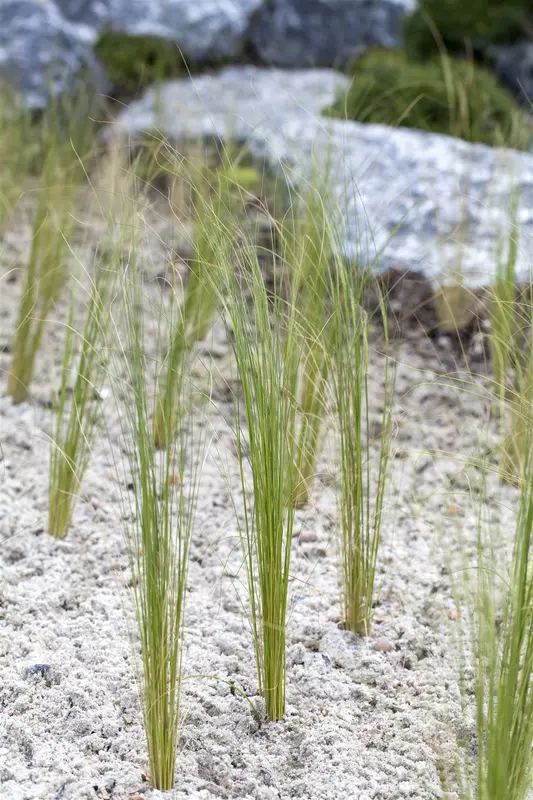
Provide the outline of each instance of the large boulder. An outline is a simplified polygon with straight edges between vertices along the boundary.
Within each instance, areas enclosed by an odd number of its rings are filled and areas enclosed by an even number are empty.
[[[28,108],[41,109],[47,105],[51,94],[58,94],[68,89],[74,89],[74,82],[77,77],[83,76],[84,83],[99,91],[105,91],[107,85],[104,72],[93,55],[91,47],[92,35],[86,27],[73,24],[65,20],[51,0],[1,0],[0,5],[0,78],[7,81],[19,90]]]
[[[251,18],[261,5],[264,0],[87,0],[55,0],[64,16],[71,20],[83,23],[99,32],[105,27],[132,35],[160,37],[176,44],[187,59],[197,63],[205,60],[230,59],[239,56],[245,43]]]
[[[533,158],[531,154],[470,144],[447,136],[324,118],[319,114],[347,84],[347,78],[329,69],[289,70],[230,67],[215,75],[204,75],[192,80],[177,80],[165,84],[157,91],[149,90],[143,98],[122,112],[112,132],[138,136],[160,132],[174,142],[203,137],[227,138],[244,144],[253,156],[300,183],[322,170],[330,184],[331,219],[338,215],[340,239],[345,255],[355,262],[372,264],[377,268],[399,267],[422,271],[426,276],[443,281],[459,276],[471,287],[485,285],[493,278],[510,233],[519,239],[517,270],[520,277],[528,276],[533,265]],[[512,212],[515,191],[518,195],[518,211]]]
[[[75,23],[85,25],[92,33],[92,39],[103,28],[109,18],[110,0],[55,0],[55,3],[64,18]]]
[[[193,63],[239,58],[245,46],[251,19],[264,0],[0,0],[0,76],[19,89],[28,107],[41,108],[46,106],[51,95],[63,92],[79,76],[103,93],[109,88],[104,69],[95,56],[92,48],[103,30],[108,29],[132,35],[160,37],[173,44]]]
[[[525,41],[512,45],[494,46],[488,49],[488,56],[493,59],[495,71],[500,78],[516,95],[524,104],[528,108],[533,111],[533,42]]]
[[[250,38],[260,59],[269,64],[291,67],[320,66],[343,66],[366,46],[401,47],[402,41],[403,17],[416,6],[416,0],[268,0],[255,17]]]

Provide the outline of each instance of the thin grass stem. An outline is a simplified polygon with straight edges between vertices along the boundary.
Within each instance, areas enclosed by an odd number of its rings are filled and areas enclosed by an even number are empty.
[[[109,309],[112,295],[115,272],[105,267],[97,267],[95,279],[91,286],[84,327],[81,337],[81,348],[76,347],[75,339],[78,335],[75,328],[75,301],[73,297],[66,333],[60,383],[55,411],[55,424],[50,457],[48,532],[59,539],[65,536],[71,520],[80,485],[89,462],[101,416],[101,391],[107,368],[107,349],[109,326]],[[71,393],[69,381],[78,354],[78,363]]]

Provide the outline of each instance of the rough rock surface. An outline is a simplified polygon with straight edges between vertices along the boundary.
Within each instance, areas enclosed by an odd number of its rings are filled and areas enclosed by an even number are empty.
[[[104,27],[108,19],[110,6],[109,0],[55,0],[55,3],[63,16],[70,21],[83,24],[94,31],[99,31]]]
[[[533,111],[533,42],[524,41],[510,46],[500,46],[490,48],[488,54],[494,60],[496,73],[523,102],[525,106]]]
[[[108,0],[85,3],[75,0],[57,0],[63,13],[69,18],[84,22],[99,32],[104,26],[133,35],[148,35],[159,36],[177,44],[186,57],[194,61],[201,61],[205,59],[233,58],[239,55],[244,43],[251,15],[260,7],[262,0],[176,0]]]
[[[218,74],[166,83],[157,94],[151,91],[120,115],[116,129],[132,134],[156,130],[173,140],[203,136],[231,137],[245,144],[256,158],[264,158],[274,168],[283,168],[295,182],[309,176],[319,163],[329,171],[328,180],[332,188],[331,213],[339,212],[343,250],[354,260],[418,269],[431,277],[446,280],[460,273],[467,284],[475,287],[487,283],[496,270],[498,249],[504,244],[512,227],[519,240],[517,271],[523,277],[528,275],[533,261],[533,158],[531,154],[470,144],[447,136],[323,118],[319,113],[347,83],[347,79],[331,70],[263,70],[251,66],[227,68]],[[510,220],[513,190],[518,189],[520,199],[516,220]]]
[[[300,0],[273,0],[264,4],[255,19],[251,34],[251,40],[260,58],[267,63],[279,66],[303,67],[310,66],[342,66],[364,48],[371,45],[390,47],[401,46],[403,16],[414,8],[416,0]]]
[[[105,75],[91,50],[92,34],[86,27],[73,24],[64,19],[53,2],[45,0],[38,2],[34,0],[3,0],[0,4],[0,77],[19,89],[28,108],[42,108],[47,105],[50,93],[57,94],[70,87],[74,78],[83,71],[90,76],[93,86],[103,92],[106,86]]]
[[[191,62],[235,58],[242,52],[251,17],[263,0],[156,0],[88,0],[1,0],[0,5],[0,76],[20,90],[27,106],[31,108],[45,108],[51,94],[59,94],[72,84],[73,79],[82,74],[102,93],[108,88],[104,70],[96,58],[92,48],[102,30],[107,27],[133,35],[148,35],[159,36],[175,43]]]
[[[339,66],[367,45],[398,46],[401,42],[401,20],[416,0],[260,0],[1,0],[0,5],[0,74],[22,89],[31,107],[44,107],[47,101],[50,78],[53,92],[61,92],[68,81],[86,64],[98,87],[104,89],[103,72],[93,54],[91,47],[105,28],[130,34],[159,36],[177,45],[191,63],[239,58],[247,49],[266,62],[276,65],[306,66],[311,65]]]

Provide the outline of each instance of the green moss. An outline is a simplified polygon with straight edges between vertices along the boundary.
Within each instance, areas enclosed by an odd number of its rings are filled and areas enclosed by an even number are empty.
[[[405,43],[409,55],[426,58],[436,53],[442,45],[452,53],[470,48],[482,53],[489,45],[511,43],[525,36],[533,24],[533,0],[419,0],[417,10],[405,20]]]
[[[329,113],[334,116],[370,123],[398,125],[451,135],[470,141],[526,149],[532,138],[531,122],[519,108],[511,94],[501,86],[489,71],[468,61],[443,58],[422,63],[410,62],[404,52],[372,48],[351,65],[353,81],[348,92],[337,100]]]
[[[107,31],[102,34],[95,48],[96,54],[105,67],[115,88],[125,95],[131,95],[150,84],[182,74],[186,71],[183,57],[176,45],[164,39],[151,36],[132,36],[121,32]]]

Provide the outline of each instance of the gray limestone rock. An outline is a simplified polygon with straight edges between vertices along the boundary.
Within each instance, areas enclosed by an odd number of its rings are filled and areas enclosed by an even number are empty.
[[[83,75],[86,85],[98,91],[104,91],[106,87],[105,74],[92,53],[90,33],[86,28],[69,23],[61,15],[53,2],[45,0],[39,3],[34,0],[4,0],[0,4],[0,78],[15,86],[21,93],[27,106],[32,109],[39,109],[46,106],[50,97],[72,87],[76,77]]]
[[[88,86],[104,93],[109,88],[104,70],[94,55],[93,46],[104,29],[108,28],[130,34],[159,36],[175,44],[191,62],[213,61],[238,58],[245,45],[251,18],[264,0],[0,0],[0,77],[20,90],[27,106],[31,108],[44,108],[52,95],[59,94],[71,86],[74,79],[81,77]]]
[[[318,168],[328,175],[331,215],[338,217],[341,248],[351,260],[383,267],[397,266],[417,270],[436,280],[449,280],[458,274],[471,287],[487,284],[495,273],[499,248],[504,247],[511,230],[519,239],[517,271],[524,278],[533,266],[533,158],[532,154],[477,145],[442,135],[325,118],[319,114],[347,84],[347,78],[331,70],[264,70],[249,66],[227,68],[218,74],[166,83],[157,94],[152,90],[122,113],[113,130],[135,135],[156,130],[173,141],[202,137],[230,138],[245,144],[253,156],[284,172],[296,185],[309,178]],[[520,196],[516,219],[510,219],[514,191]]]
[[[71,22],[81,24],[86,26],[93,31],[93,37],[104,27],[109,18],[110,10],[110,0],[55,0],[55,3],[63,17]]]
[[[416,0],[267,0],[255,18],[251,33],[251,40],[259,57],[268,64],[291,67],[342,66],[367,46],[376,45],[387,47],[401,47],[403,16],[414,8]]]
[[[105,27],[132,35],[149,35],[163,38],[176,44],[187,58],[193,61],[214,60],[221,58],[234,58],[239,55],[245,43],[251,18],[264,0],[87,0],[56,0],[63,15],[69,20],[87,25],[95,35]]]
[[[259,7],[263,0],[179,0],[114,0],[111,4],[111,23],[113,28],[123,30],[129,33],[160,35],[177,44],[187,59],[198,61],[237,57],[243,48],[251,16]]]
[[[495,71],[502,81],[506,83],[527,108],[533,110],[533,41],[524,41],[510,46],[494,46],[489,48],[488,55],[493,59]]]

